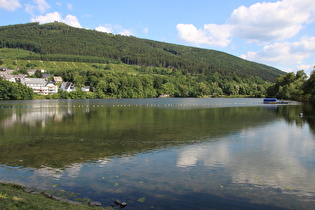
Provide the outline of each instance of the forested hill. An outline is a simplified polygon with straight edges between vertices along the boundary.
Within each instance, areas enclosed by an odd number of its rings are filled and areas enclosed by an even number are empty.
[[[133,65],[163,67],[178,70],[189,73],[192,75],[209,75],[217,71],[221,75],[232,77],[236,76],[246,78],[258,77],[266,81],[274,82],[279,74],[284,74],[284,72],[272,67],[244,60],[238,57],[225,53],[217,51],[178,45],[143,39],[130,36],[115,35],[92,30],[75,28],[59,22],[45,24],[33,23],[4,26],[0,27],[0,48],[16,48],[28,50],[37,53],[20,59],[35,60],[70,61],[101,63],[122,63]]]

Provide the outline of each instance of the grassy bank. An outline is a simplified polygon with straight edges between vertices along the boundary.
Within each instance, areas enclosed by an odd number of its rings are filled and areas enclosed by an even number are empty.
[[[105,208],[97,207],[92,207],[85,204],[75,204],[64,201],[60,201],[53,198],[44,193],[33,193],[27,192],[25,188],[21,186],[13,184],[8,184],[0,183],[0,209],[7,210],[18,210],[16,209],[33,210],[56,209],[60,210],[64,209],[67,210],[71,209],[76,210],[88,210],[95,209],[99,210]],[[111,207],[107,209],[112,209]]]

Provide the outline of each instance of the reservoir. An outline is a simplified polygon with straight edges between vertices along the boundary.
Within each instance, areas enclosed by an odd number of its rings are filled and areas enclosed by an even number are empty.
[[[150,99],[49,100],[13,101],[0,101],[0,182],[20,184],[37,191],[43,191],[72,200],[86,202],[90,200],[100,202],[105,208],[117,200],[128,203],[125,209],[314,209],[315,200],[315,112],[312,106],[295,102],[287,104],[264,104],[262,99],[210,98],[156,98]]]

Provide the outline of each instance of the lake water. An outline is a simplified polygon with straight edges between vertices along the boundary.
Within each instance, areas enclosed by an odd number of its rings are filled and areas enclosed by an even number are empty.
[[[88,197],[94,201],[101,202],[103,206],[108,206],[116,199],[127,203],[127,209],[314,209],[315,201],[315,114],[313,107],[292,102],[288,105],[280,105],[262,104],[262,99],[223,99],[169,98],[162,99],[63,100],[5,101],[0,101],[0,182],[12,182],[74,200],[86,201]]]

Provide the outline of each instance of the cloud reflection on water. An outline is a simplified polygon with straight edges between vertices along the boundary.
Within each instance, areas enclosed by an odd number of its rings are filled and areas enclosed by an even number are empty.
[[[315,154],[315,145],[314,138],[310,132],[303,128],[293,128],[286,129],[287,132],[281,132],[281,128],[289,126],[282,121],[263,127],[252,129],[245,129],[238,133],[228,136],[226,141],[209,142],[185,147],[179,154],[177,162],[177,167],[190,167],[202,164],[207,167],[216,167],[220,166],[226,168],[230,174],[232,182],[257,185],[263,187],[268,187],[279,188],[285,190],[296,190],[303,194],[315,196],[315,186],[313,154]]]

